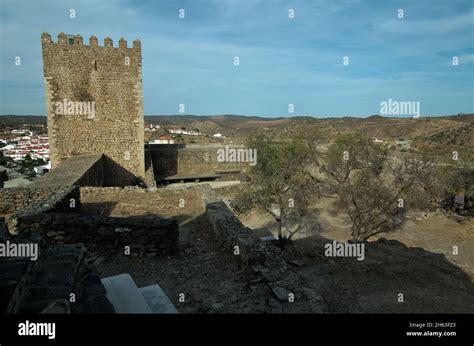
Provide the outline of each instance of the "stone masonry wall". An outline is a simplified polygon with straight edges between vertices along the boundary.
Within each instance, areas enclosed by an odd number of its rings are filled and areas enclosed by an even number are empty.
[[[14,188],[0,189],[0,214],[10,214],[16,212],[16,210],[21,208],[38,200],[41,200],[46,198],[54,192],[57,189],[53,188],[39,188],[35,189],[29,188]]]
[[[0,213],[5,214],[11,214],[21,210],[41,210],[50,211],[57,206],[57,202],[65,203],[68,197],[75,197],[77,200],[76,208],[80,209],[80,202],[77,188],[65,187],[49,187],[45,188],[14,188],[0,189]],[[47,208],[43,206],[48,205]]]
[[[151,154],[149,149],[145,150],[145,176],[144,181],[147,187],[155,187],[156,185],[154,172]]]
[[[203,187],[201,195],[205,206],[205,212],[206,218],[218,239],[222,242],[223,246],[230,251],[238,245],[240,254],[238,258],[245,266],[264,266],[271,267],[277,272],[285,272],[287,268],[286,263],[279,254],[279,249],[267,243],[262,242],[253,231],[244,226],[241,222],[232,212],[221,199],[218,194],[209,188]]]
[[[155,174],[155,179],[160,180],[172,175],[189,175],[200,174],[217,173],[230,170],[244,171],[250,167],[248,163],[219,162],[218,157],[217,150],[225,148],[225,146],[212,144],[213,145],[183,145],[177,144],[175,145],[149,145]],[[233,148],[245,148],[240,146],[230,146]]]
[[[13,214],[5,216],[5,221],[8,231],[12,235],[17,235],[21,228],[20,223],[24,218],[28,219],[28,217],[50,213],[80,212],[80,190],[78,186],[65,186],[63,187],[48,188],[48,195],[43,198],[38,198],[34,201],[19,208]]]
[[[27,236],[34,234],[39,234],[51,244],[82,243],[86,244],[89,249],[93,249],[98,252],[116,250],[123,254],[125,246],[129,246],[132,253],[163,255],[171,255],[177,253],[179,248],[179,232],[177,220],[139,217],[130,217],[126,218],[116,217],[106,217],[88,214],[56,213],[41,213],[37,214],[20,215],[17,219],[16,235]]]
[[[96,162],[88,169],[86,173],[79,178],[79,180],[74,183],[74,185],[83,186],[101,186],[107,183],[105,171],[105,165],[106,157],[103,156],[101,159]]]
[[[141,65],[141,44],[139,40],[134,41],[132,49],[127,47],[127,43],[123,38],[119,42],[119,47],[114,47],[111,38],[104,39],[104,46],[99,46],[97,38],[91,35],[88,45],[84,45],[82,37],[78,35],[71,38],[62,33],[58,35],[58,42],[54,43],[48,33],[42,33],[42,43],[46,101],[50,147],[50,154],[53,168],[58,167],[63,161],[72,156],[88,153],[99,153],[107,156],[105,169],[111,185],[131,185],[136,177],[143,179],[145,175],[144,152],[144,127]],[[89,102],[95,105],[94,114],[76,109],[66,115],[60,113],[58,105],[65,100],[69,102]]]
[[[172,219],[140,217],[109,217],[79,213],[81,206],[81,194],[79,186],[73,186],[53,189],[49,190],[48,198],[39,199],[18,209],[15,213],[5,217],[5,222],[9,235],[23,237],[28,237],[35,234],[40,234],[49,244],[84,243],[90,248],[97,248],[101,250],[111,250],[119,248],[123,253],[123,246],[128,245],[134,251],[145,252],[149,254],[170,255],[178,252],[179,246],[179,228],[177,220]],[[104,191],[115,191],[113,187]],[[96,188],[98,192],[102,188]]]

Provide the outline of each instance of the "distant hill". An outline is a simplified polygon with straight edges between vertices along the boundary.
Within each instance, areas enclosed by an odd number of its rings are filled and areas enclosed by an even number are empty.
[[[314,120],[318,121],[331,120],[379,121],[383,122],[389,119],[411,119],[409,118],[400,118],[386,117],[378,115],[373,115],[366,117],[330,117],[322,118],[311,116],[279,117],[265,117],[227,114],[206,116],[207,115],[179,115],[145,115],[145,122],[160,122],[163,124],[170,124],[185,123],[191,121],[203,122],[210,121],[222,124],[234,124],[251,121],[268,122],[287,120],[295,121],[302,120]],[[11,121],[20,122],[24,121],[35,124],[46,124],[47,118],[42,115],[0,115],[0,121]],[[423,117],[421,118],[446,119],[468,122],[474,122],[474,114],[460,114],[456,115],[451,115],[432,117]]]
[[[45,125],[47,124],[47,120],[46,116],[38,115],[0,115],[0,122],[2,125],[9,124],[14,125],[33,124],[38,125],[42,124]]]
[[[269,121],[281,119],[286,119],[281,117],[275,118],[267,118],[255,116],[233,115],[229,115],[226,114],[222,115],[207,116],[203,115],[201,116],[191,115],[149,115],[145,116],[145,122],[159,122],[163,124],[172,124],[187,123],[195,121],[200,122],[212,121],[213,122],[223,124],[232,124],[244,122],[249,121]]]
[[[318,129],[320,139],[330,140],[343,133],[360,131],[371,137],[386,139],[398,139],[402,138],[414,140],[421,145],[431,147],[442,147],[443,145],[472,146],[474,142],[473,133],[474,114],[461,114],[448,116],[411,118],[393,118],[374,115],[364,118],[349,117],[319,118],[307,116],[269,118],[250,116],[224,114],[222,115],[203,116],[189,115],[153,115],[145,116],[145,122],[168,126],[184,127],[189,130],[198,130],[210,135],[217,133],[236,139],[243,139],[256,131],[264,130],[272,132],[275,138],[284,138],[292,134]],[[19,116],[11,115],[2,115],[0,119],[0,127],[20,126],[24,124],[40,124],[47,125],[46,116],[24,115]]]

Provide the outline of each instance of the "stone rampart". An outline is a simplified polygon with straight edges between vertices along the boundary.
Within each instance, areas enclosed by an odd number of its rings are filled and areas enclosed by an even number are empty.
[[[248,169],[250,163],[244,162],[220,162],[218,159],[218,149],[225,149],[225,146],[216,144],[206,145],[190,145],[172,144],[170,145],[149,145],[152,162],[156,181],[158,181],[170,176],[177,175],[219,174],[225,179],[229,174],[233,174],[232,179],[235,179],[235,174],[239,172],[243,172]],[[244,146],[230,146],[234,148],[244,149]]]

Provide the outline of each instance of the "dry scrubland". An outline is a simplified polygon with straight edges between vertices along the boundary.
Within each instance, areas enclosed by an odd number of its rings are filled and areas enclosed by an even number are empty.
[[[262,129],[271,133],[276,139],[285,139],[302,131],[310,133],[317,131],[318,138],[327,142],[341,134],[360,131],[371,137],[395,141],[401,139],[407,139],[412,141],[412,150],[427,149],[435,151],[439,154],[438,150],[449,150],[453,148],[467,149],[474,150],[474,114],[467,114],[447,117],[423,117],[418,119],[402,118],[390,118],[375,116],[364,118],[330,118],[322,119],[305,117],[283,118],[274,119],[270,118],[231,116],[224,115],[220,116],[196,117],[192,116],[145,116],[145,122],[157,122],[169,126],[184,126],[190,129],[198,129],[205,133],[221,133],[232,139],[234,143],[244,143],[247,137]]]

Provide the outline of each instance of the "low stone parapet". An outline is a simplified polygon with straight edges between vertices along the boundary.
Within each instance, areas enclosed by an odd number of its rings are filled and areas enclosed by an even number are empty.
[[[71,193],[72,188],[69,186],[60,186],[58,187],[44,187],[42,188],[26,187],[0,189],[0,213],[5,214],[11,214],[31,205],[36,208],[40,205],[48,203],[47,200],[51,199],[51,202],[55,204],[57,199],[64,201],[64,197]],[[79,199],[77,199],[77,207],[79,204]],[[77,193],[74,197],[80,197]]]
[[[290,306],[282,304],[284,303],[297,304],[299,312],[321,313],[324,304],[317,290],[307,286],[304,278],[289,267],[281,254],[281,249],[268,242],[264,242],[250,229],[243,225],[222,200],[218,194],[209,187],[203,186],[201,190],[202,201],[205,206],[205,217],[217,239],[221,241],[224,248],[229,251],[233,251],[237,260],[244,266],[249,266],[260,279],[255,280],[265,282],[268,289],[275,298],[268,301],[269,305],[273,307],[271,311],[280,313]]]
[[[5,221],[8,231],[11,235],[15,235],[19,232],[18,228],[19,220],[32,216],[47,213],[59,212],[60,213],[72,212],[72,213],[80,211],[80,191],[78,186],[64,186],[60,187],[54,187],[42,189],[39,189],[35,196],[39,196],[34,201],[19,208],[12,214],[5,217]],[[25,195],[29,194],[27,191]]]
[[[244,265],[255,266],[261,265],[266,267],[270,267],[277,272],[284,272],[287,268],[286,263],[280,255],[280,249],[270,244],[261,241],[252,230],[244,226],[215,192],[209,188],[203,186],[202,190],[202,199],[205,206],[205,212],[206,218],[216,236],[222,243],[224,247],[230,251],[237,250],[236,246],[238,247],[239,259]]]

